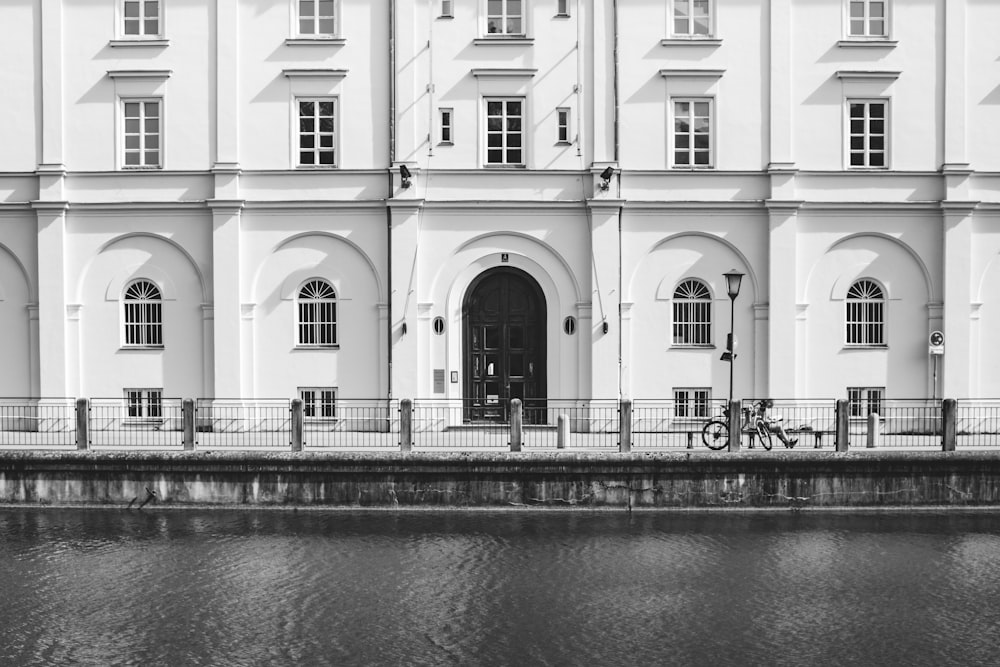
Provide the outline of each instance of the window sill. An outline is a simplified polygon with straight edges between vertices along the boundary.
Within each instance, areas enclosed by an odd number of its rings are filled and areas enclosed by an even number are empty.
[[[526,169],[526,165],[522,164],[487,164],[483,166],[486,169],[513,170],[517,170]]]
[[[473,45],[502,45],[507,46],[532,45],[535,39],[522,36],[496,36],[494,37],[488,37],[478,38],[473,40]]]
[[[870,167],[852,166],[848,166],[844,171],[857,173],[876,172],[886,172],[891,170],[888,166],[878,167]]]
[[[163,169],[162,165],[150,166],[142,166],[128,165],[124,165],[119,168],[123,171],[159,171]]]
[[[441,141],[437,144],[440,146],[452,146],[455,144],[451,141]]]
[[[715,167],[710,165],[708,166],[694,166],[674,165],[669,168],[674,171],[687,172],[691,172],[714,171]]]
[[[118,349],[121,351],[160,351],[164,350],[164,345],[123,345]]]
[[[337,170],[339,166],[335,165],[296,165],[295,169],[299,171],[324,171]]]
[[[572,146],[572,142],[568,141],[558,141],[554,143],[557,146]]]
[[[170,43],[169,39],[158,37],[156,38],[125,38],[110,40],[107,45],[113,48],[124,47],[167,47]]]
[[[346,39],[337,37],[297,37],[293,38],[288,38],[284,41],[287,46],[342,46],[346,44]]]
[[[887,350],[889,345],[885,344],[845,344],[843,348],[845,350]]]
[[[163,417],[127,417],[122,422],[122,426],[159,426],[163,425],[164,421]]]
[[[897,46],[899,40],[891,40],[884,38],[848,38],[837,41],[837,46],[845,48],[893,48]]]
[[[330,350],[340,350],[340,344],[324,345],[304,345],[298,344],[293,347],[293,350],[311,351]]]
[[[722,45],[722,38],[675,37],[662,39],[660,43],[663,46],[696,46],[717,47]]]
[[[713,344],[692,344],[674,343],[670,345],[669,349],[683,349],[706,350],[713,350],[717,347]]]

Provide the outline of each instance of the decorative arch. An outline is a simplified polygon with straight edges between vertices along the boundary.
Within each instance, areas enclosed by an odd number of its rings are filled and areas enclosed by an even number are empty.
[[[160,291],[162,300],[167,301],[177,299],[177,290],[171,276],[159,266],[154,264],[141,265],[137,264],[132,264],[121,269],[109,282],[105,292],[105,301],[118,301],[122,296],[127,285],[139,279],[145,279],[155,284]]]
[[[356,243],[341,235],[324,231],[308,231],[295,234],[284,239],[273,247],[270,254],[275,254],[292,243],[301,239],[311,237],[324,237],[344,244],[354,251],[364,262],[368,267],[375,282],[377,294],[384,294],[383,281],[372,258]],[[282,283],[280,295],[282,299],[294,298],[295,290],[301,282],[307,280],[309,271],[317,269],[320,265],[315,265],[295,272]],[[254,287],[258,284],[260,273],[263,269],[265,262],[261,262],[258,266],[252,281]],[[343,296],[342,289],[338,289],[338,297]],[[330,279],[328,275],[321,276]]]
[[[36,288],[29,274],[24,265],[14,252],[6,245],[0,243],[0,251],[8,255],[21,274],[28,289],[29,301],[37,302]],[[5,294],[2,284],[0,287],[0,300],[4,300]]]
[[[827,255],[842,245],[852,240],[865,237],[878,238],[888,241],[904,250],[914,261],[924,279],[924,285],[929,301],[933,301],[935,292],[932,277],[925,263],[914,249],[896,237],[880,232],[865,231],[847,235],[838,239],[829,245],[821,256]],[[851,272],[845,271],[835,280],[831,290],[830,297],[834,300],[843,300],[846,296],[848,290],[858,277],[851,277]],[[810,292],[811,282],[815,274],[814,269],[809,274],[804,284],[803,295],[808,295]],[[887,296],[892,293],[892,287],[890,283],[884,280],[876,280],[886,292]],[[873,279],[870,275],[869,279]]]
[[[693,230],[676,233],[663,238],[650,246],[642,257],[643,261],[651,254],[681,238],[688,237],[698,237],[707,239],[721,245],[729,251],[738,259],[751,283],[755,301],[760,293],[758,278],[748,258],[738,247],[723,237],[713,234]],[[676,286],[673,281],[664,280],[656,288],[656,300],[664,300],[672,298],[673,291]],[[635,265],[627,283],[629,287],[629,300],[634,300],[635,282],[641,269],[642,260]],[[712,292],[713,296],[722,292],[714,282],[721,278],[721,273],[718,278],[710,278],[702,276],[696,276],[707,284]]]
[[[120,235],[102,244],[89,260],[83,270],[82,275],[87,275],[97,258],[103,253],[118,244],[132,238],[149,238],[163,242],[177,250],[190,265],[197,279],[201,293],[202,302],[210,302],[210,297],[206,281],[198,264],[187,250],[174,240],[162,235],[143,231],[136,231]],[[112,300],[117,300],[125,283],[131,279],[141,277],[133,273],[128,273],[135,270],[134,265],[118,272],[106,288],[106,299],[113,291],[115,295]],[[172,282],[163,271],[158,269],[155,265],[149,265],[153,273],[159,272],[157,276],[152,276],[163,292],[169,292],[174,288]],[[78,282],[76,300],[81,303],[83,299],[81,292],[85,281]],[[144,273],[147,267],[143,267]]]

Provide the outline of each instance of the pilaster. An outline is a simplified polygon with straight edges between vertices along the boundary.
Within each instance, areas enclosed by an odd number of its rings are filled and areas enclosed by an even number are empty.
[[[589,336],[591,353],[591,376],[590,397],[597,399],[618,399],[620,395],[620,356],[621,352],[620,285],[621,268],[620,221],[623,201],[615,199],[587,201],[590,226],[591,275],[593,321],[589,331],[581,328],[580,335]]]
[[[423,200],[389,200],[390,228],[390,257],[391,283],[389,287],[391,302],[388,324],[392,350],[391,389],[392,397],[407,398],[420,398],[422,393],[418,374],[420,349],[418,343],[419,328],[417,324],[419,287],[419,271],[417,254],[420,231],[420,217]]]
[[[772,201],[767,203],[769,217],[768,240],[768,307],[766,315],[768,321],[766,386],[762,387],[766,395],[781,397],[797,397],[799,388],[796,381],[796,364],[801,355],[796,334],[797,306],[796,291],[798,283],[797,260],[798,219],[799,202],[778,202]]]
[[[242,305],[246,300],[242,293],[242,285],[246,284],[242,274],[241,221],[242,201],[215,201],[207,202],[213,217],[212,255],[213,261],[213,334],[211,339],[213,343],[214,397],[223,398],[248,398],[253,397],[244,395],[243,340],[243,318]]]
[[[41,57],[41,165],[60,168],[64,161],[63,92],[63,23],[62,0],[47,0],[40,3]]]
[[[74,393],[69,386],[67,375],[69,357],[65,263],[66,233],[66,212],[69,205],[65,202],[33,202],[37,220],[38,276],[38,322],[39,380],[38,387],[39,395],[45,397],[72,397]]]
[[[947,270],[943,271],[943,331],[945,339],[945,353],[941,362],[939,397],[958,398],[976,395],[970,380],[973,361],[972,338],[972,314],[970,310],[973,302],[971,270],[974,265],[973,256],[973,216],[976,204],[969,202],[943,204],[943,263]]]
[[[791,0],[771,0],[769,15],[769,66],[766,71],[769,77],[770,124],[769,129],[769,170],[785,170],[795,168],[792,147],[793,123],[792,93],[791,89],[793,61],[792,54],[792,15]]]
[[[967,49],[966,28],[966,14],[967,0],[948,0],[944,4],[945,21],[944,30],[944,92],[943,96],[944,116],[941,126],[944,133],[944,170],[968,168],[967,141],[967,114],[966,110],[967,78],[966,53]]]

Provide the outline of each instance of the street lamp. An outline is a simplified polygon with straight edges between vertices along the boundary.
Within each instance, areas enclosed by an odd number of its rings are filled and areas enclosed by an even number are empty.
[[[742,279],[744,274],[739,272],[732,268],[730,271],[723,274],[726,281],[727,291],[729,297],[731,301],[731,323],[730,332],[727,339],[727,344],[726,351],[722,354],[721,360],[730,362],[729,385],[729,400],[725,409],[729,410],[733,400],[733,362],[736,356],[735,349],[734,324],[735,300],[739,293]]]

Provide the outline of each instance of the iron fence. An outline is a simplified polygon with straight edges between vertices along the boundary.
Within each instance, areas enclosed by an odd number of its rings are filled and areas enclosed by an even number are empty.
[[[182,399],[162,398],[156,404],[137,406],[122,398],[95,398],[90,400],[90,409],[88,430],[90,446],[107,448],[183,448],[183,428]]]
[[[1000,400],[976,400],[969,399],[957,401],[956,410],[956,448],[973,447],[995,447],[1000,446]]]
[[[291,402],[287,399],[212,399],[200,398],[195,401],[195,445],[200,449],[288,449],[291,444]]]
[[[331,408],[324,410],[324,414],[312,414],[306,409],[303,418],[303,448],[357,448],[398,449],[400,445],[400,428],[399,401],[392,399],[347,399],[337,398]]]
[[[714,417],[722,418],[725,406],[724,402],[693,406],[687,401],[680,402],[669,400],[633,400],[632,405],[632,449],[690,449],[701,446],[701,432],[707,422]]]
[[[765,418],[769,419],[776,446],[782,446],[778,437],[782,429],[789,440],[797,440],[796,447],[800,449],[818,449],[826,447],[835,448],[836,442],[836,399],[770,399],[772,405],[765,411]],[[743,399],[742,404],[743,408],[747,408],[763,399]],[[753,438],[753,433],[744,425],[744,438]]]
[[[618,400],[525,399],[523,409],[523,446],[527,448],[568,448],[573,449],[618,448],[620,441],[620,408]]]
[[[499,402],[487,404],[477,399],[414,399],[412,419],[412,446],[416,449],[451,449],[510,448],[509,404]],[[489,415],[493,419],[485,420],[483,415]]]
[[[856,411],[849,412],[849,426],[850,444],[852,448],[867,447],[930,448],[940,449],[942,445],[942,402],[925,399],[882,399],[879,404],[877,412],[869,411],[869,415],[860,414]],[[877,415],[877,419],[871,415]]]
[[[12,446],[30,448],[41,448],[61,446],[75,446],[77,437],[76,416],[76,400],[71,398],[12,398],[0,398],[0,446]]]

